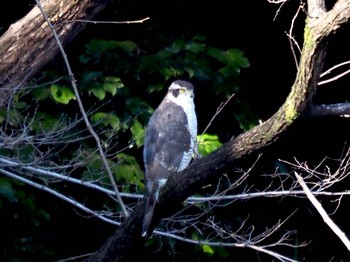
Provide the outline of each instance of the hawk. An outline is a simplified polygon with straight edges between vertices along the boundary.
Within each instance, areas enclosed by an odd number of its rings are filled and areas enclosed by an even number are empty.
[[[145,207],[145,212],[143,224],[142,235],[144,238],[148,235],[155,205],[158,199],[160,189],[166,182],[168,177],[185,169],[189,164],[192,158],[197,152],[197,144],[196,140],[197,134],[197,119],[195,111],[194,98],[194,86],[189,82],[181,80],[175,80],[170,86],[166,95],[151,117],[147,125],[144,144],[143,157],[147,187],[147,197]]]

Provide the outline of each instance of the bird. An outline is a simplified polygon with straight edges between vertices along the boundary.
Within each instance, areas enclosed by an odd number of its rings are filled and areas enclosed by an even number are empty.
[[[194,97],[194,86],[190,82],[183,80],[176,80],[171,83],[165,96],[150,118],[146,128],[144,141],[143,158],[145,170],[145,176],[147,191],[142,229],[142,237],[147,237],[149,233],[149,229],[152,219],[155,206],[158,199],[160,190],[170,176],[182,171],[187,167],[198,152],[197,145],[197,118],[195,110]]]

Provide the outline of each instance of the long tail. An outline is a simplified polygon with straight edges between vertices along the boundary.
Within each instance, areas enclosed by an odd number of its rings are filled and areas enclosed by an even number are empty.
[[[157,201],[159,190],[158,188],[152,188],[152,189],[147,198],[145,206],[145,213],[143,223],[142,233],[142,237],[144,237],[148,236],[149,232],[149,228],[151,224],[155,205]]]

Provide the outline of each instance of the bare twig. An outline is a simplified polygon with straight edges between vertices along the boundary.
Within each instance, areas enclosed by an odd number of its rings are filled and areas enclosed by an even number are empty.
[[[275,4],[283,4],[288,1],[290,0],[266,0],[270,3]]]
[[[324,80],[320,81],[318,84],[319,86],[330,82],[335,81],[344,76],[350,73],[350,69],[349,69],[331,78]],[[322,73],[320,77],[324,77],[325,75],[329,74],[334,70],[340,67],[345,65],[350,64],[350,61],[347,61],[340,63],[330,68],[324,72]]]
[[[40,0],[36,0],[37,5],[44,17],[56,40],[66,66],[71,83],[77,101],[85,123],[87,128],[95,140],[102,160],[105,168],[107,172],[113,188],[117,194],[117,198],[125,216],[129,216],[129,213],[126,208],[120,195],[119,191],[108,163],[102,147],[100,139],[96,133],[93,129],[89,121],[77,88],[75,79],[72,71],[66,54],[57,34],[54,28],[40,2]]]
[[[295,176],[305,192],[308,198],[313,205],[319,213],[323,219],[326,224],[330,227],[333,232],[337,235],[347,248],[350,252],[350,242],[348,238],[346,237],[345,233],[340,230],[340,229],[333,221],[328,215],[321,205],[317,200],[313,194],[305,183],[302,177],[295,172]]]
[[[7,176],[16,180],[32,186],[38,189],[42,190],[51,194],[65,201],[82,210],[87,213],[92,214],[93,216],[111,224],[117,225],[121,224],[113,220],[109,219],[102,215],[86,207],[82,204],[73,199],[54,190],[44,185],[37,183],[33,181],[17,175],[2,168],[0,168],[0,173],[1,173]]]
[[[89,181],[89,182],[78,179],[62,174],[61,174],[44,169],[31,166],[20,163],[3,158],[0,157],[0,167],[3,165],[7,167],[20,167],[20,168],[29,172],[32,174],[36,174],[53,178],[63,181],[66,181],[71,183],[76,184],[89,188],[93,189],[106,194],[109,195],[116,196],[116,192],[103,187],[97,185],[92,182]],[[137,199],[141,199],[145,196],[141,194],[137,194],[127,193],[121,192],[120,195],[124,197]]]
[[[210,120],[208,124],[203,131],[202,134],[203,135],[211,125],[214,120],[220,113],[223,109],[228,103],[235,95],[235,93],[233,93],[225,102],[220,104],[217,109],[214,115]]]
[[[295,21],[299,14],[300,10],[304,9],[303,8],[303,3],[300,3],[300,4],[297,11],[294,16],[291,22],[291,25],[288,33],[287,34],[288,38],[290,42],[290,45],[294,60],[296,67],[297,71],[298,69],[299,63],[298,59],[299,60],[295,51],[294,46],[295,45],[297,47],[299,54],[301,53],[301,49],[298,43],[295,39],[293,35],[293,30]],[[294,43],[294,45],[292,44]]]
[[[150,19],[150,17],[145,17],[145,18],[137,20],[125,21],[98,21],[88,20],[78,19],[62,21],[62,22],[55,24],[57,25],[65,23],[70,23],[79,22],[84,23],[101,24],[133,24],[142,23]]]
[[[280,4],[279,8],[277,10],[273,19],[273,21],[275,21],[281,10],[283,6],[288,0],[266,0],[270,3],[276,4]]]

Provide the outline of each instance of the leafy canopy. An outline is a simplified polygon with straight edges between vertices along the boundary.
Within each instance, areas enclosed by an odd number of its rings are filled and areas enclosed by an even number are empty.
[[[168,40],[160,49],[154,51],[146,42],[120,41],[101,39],[91,39],[79,56],[74,75],[91,124],[100,137],[117,184],[122,192],[131,193],[145,193],[142,160],[142,147],[147,122],[157,104],[151,98],[160,101],[162,94],[170,81],[179,78],[191,80],[208,97],[218,97],[227,98],[234,93],[239,94],[240,90],[238,79],[242,68],[249,68],[249,61],[240,50],[233,48],[225,50],[208,45],[204,36],[199,35],[189,39],[182,37]],[[1,156],[10,159],[15,159],[24,164],[39,166],[63,174],[69,174],[75,178],[93,182],[108,189],[112,188],[95,144],[82,119],[69,78],[55,71],[45,71],[40,78],[33,81],[33,88],[24,89],[15,95],[11,107],[0,109],[0,121],[2,125],[2,133],[8,138],[8,142],[0,151]],[[243,129],[248,129],[257,124],[257,119],[241,99],[235,99],[233,103],[239,113],[232,115]],[[208,154],[222,145],[218,135],[207,133],[198,136],[200,156]],[[19,198],[8,179],[2,178],[0,182],[0,192],[3,198],[12,201]],[[119,208],[109,200],[105,200],[104,206],[108,206],[109,210],[117,212]],[[205,245],[201,248],[203,253],[212,256],[216,250]],[[60,185],[47,179],[45,183],[56,190],[60,190]],[[51,218],[46,214],[46,220]]]

